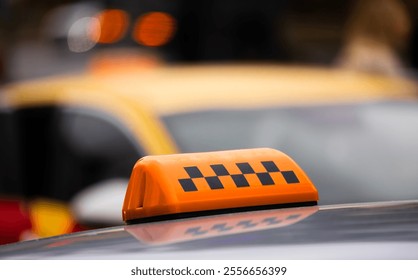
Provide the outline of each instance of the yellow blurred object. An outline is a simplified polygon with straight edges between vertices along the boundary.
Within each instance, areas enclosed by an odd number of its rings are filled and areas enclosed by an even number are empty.
[[[262,65],[205,65],[201,66],[172,66],[156,67],[149,71],[138,69],[130,71],[108,71],[98,75],[92,72],[76,76],[55,77],[9,85],[4,91],[3,102],[12,106],[21,107],[49,104],[76,104],[109,110],[117,115],[126,114],[126,111],[118,109],[120,103],[141,106],[140,111],[146,110],[151,114],[164,114],[214,108],[249,108],[279,105],[314,105],[341,102],[360,102],[389,99],[415,99],[418,87],[415,81],[400,77],[387,77],[379,74],[361,73],[348,70],[328,68],[315,68],[296,66]]]
[[[137,102],[132,97],[120,95],[119,92],[107,87],[105,83],[107,76],[103,79],[87,76],[81,77],[72,77],[48,79],[33,83],[29,82],[22,84],[7,92],[4,96],[4,103],[15,108],[20,108],[52,105],[61,106],[72,106],[85,107],[98,110],[109,113],[115,116],[122,121],[135,137],[137,142],[150,154],[163,154],[172,153],[178,150],[173,141],[159,120],[155,118],[144,104]]]
[[[42,237],[48,237],[72,232],[75,225],[72,215],[67,205],[61,202],[53,200],[45,199],[34,200],[29,206],[30,212],[30,218],[33,226],[32,230],[37,236]]]
[[[256,108],[268,106],[313,105],[342,102],[359,102],[394,99],[404,100],[406,99],[415,100],[418,87],[414,81],[398,77],[389,78],[381,75],[360,73],[351,71],[323,68],[293,67],[273,65],[206,65],[204,66],[174,66],[154,67],[151,72],[138,68],[127,71],[104,71],[99,74],[92,72],[77,76],[52,77],[45,79],[9,85],[2,95],[2,104],[14,108],[22,108],[53,105],[86,107],[109,113],[121,120],[148,154],[167,154],[179,152],[176,145],[160,119],[161,115],[199,110],[229,108]]]
[[[235,108],[260,108],[268,106],[313,105],[343,102],[360,102],[389,99],[415,99],[418,88],[416,82],[399,77],[389,78],[381,75],[360,73],[347,70],[327,68],[314,68],[298,66],[283,66],[273,65],[215,65],[177,66],[159,67],[145,73],[139,70],[128,73],[110,73],[106,76],[98,77],[108,90],[118,91],[122,95],[130,96],[151,109],[158,115],[210,109]]]

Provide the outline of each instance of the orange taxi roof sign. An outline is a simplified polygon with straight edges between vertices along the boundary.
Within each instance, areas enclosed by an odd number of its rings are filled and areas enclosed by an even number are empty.
[[[149,156],[140,159],[134,166],[128,186],[122,210],[122,214],[124,222],[144,221],[150,219],[162,219],[170,217],[187,216],[194,213],[206,214],[222,210],[240,211],[248,209],[269,208],[294,205],[316,205],[318,200],[318,192],[310,180],[300,167],[287,155],[277,150],[266,148],[250,149],[213,152]]]

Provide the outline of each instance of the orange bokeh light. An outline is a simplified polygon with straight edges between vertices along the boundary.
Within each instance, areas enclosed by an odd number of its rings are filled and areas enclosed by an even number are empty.
[[[133,33],[133,38],[139,43],[146,46],[152,47],[156,47],[161,46],[169,42],[173,36],[176,28],[176,22],[174,18],[170,15],[166,13],[160,12],[150,12],[139,17],[135,25]]]
[[[99,28],[95,28],[92,32],[91,38],[98,43],[109,44],[114,43],[122,39],[126,32],[129,24],[129,16],[125,11],[117,9],[109,9],[101,11],[96,17],[99,21]]]
[[[89,65],[89,69],[91,73],[96,74],[102,75],[120,73],[125,73],[141,71],[145,71],[153,69],[159,66],[161,62],[158,57],[154,56],[150,54],[138,53],[126,51],[120,50],[122,51],[113,51],[109,53],[101,53],[97,54],[90,60]]]

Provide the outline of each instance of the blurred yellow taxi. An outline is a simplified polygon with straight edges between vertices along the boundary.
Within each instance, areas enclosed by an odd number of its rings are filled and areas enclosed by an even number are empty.
[[[418,86],[416,81],[401,77],[388,77],[338,69],[266,64],[248,65],[184,65],[162,66],[141,61],[143,67],[119,67],[111,63],[96,64],[88,74],[53,77],[7,85],[1,92],[1,123],[4,137],[0,144],[5,156],[0,159],[0,188],[6,202],[15,199],[24,205],[25,216],[31,226],[21,227],[14,242],[29,235],[21,235],[28,230],[35,236],[50,236],[81,229],[85,226],[102,226],[122,223],[120,209],[130,173],[136,160],[145,155],[151,155],[263,147],[275,148],[285,152],[297,160],[313,181],[321,194],[321,204],[391,200],[418,199],[416,171],[418,167]],[[62,209],[54,212],[61,222],[51,221],[50,209]],[[61,224],[60,229],[46,230],[52,225]],[[87,204],[83,195],[89,196]],[[393,188],[400,181],[399,189]]]

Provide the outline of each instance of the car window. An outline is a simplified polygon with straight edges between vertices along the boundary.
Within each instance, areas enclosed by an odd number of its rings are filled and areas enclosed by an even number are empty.
[[[11,110],[4,109],[0,108],[0,129],[1,133],[0,138],[0,192],[3,194],[10,195],[21,192],[21,187],[22,187],[18,170],[18,162],[16,156],[18,149],[17,141],[16,136],[16,130],[15,121],[12,114]]]
[[[22,176],[22,187],[24,196],[32,197],[41,196],[68,201],[78,192],[86,187],[99,181],[114,178],[129,178],[131,169],[137,159],[145,154],[124,124],[113,116],[100,110],[83,107],[75,107],[43,106],[37,107],[20,109],[15,113],[17,130],[17,141],[19,148],[18,160],[19,171]]]
[[[191,152],[260,147],[269,147],[281,150],[296,160],[307,173],[319,190],[321,204],[344,203],[418,198],[418,177],[415,172],[418,168],[418,102],[379,102],[290,107],[232,110],[211,110],[168,115],[162,118],[183,152]]]

